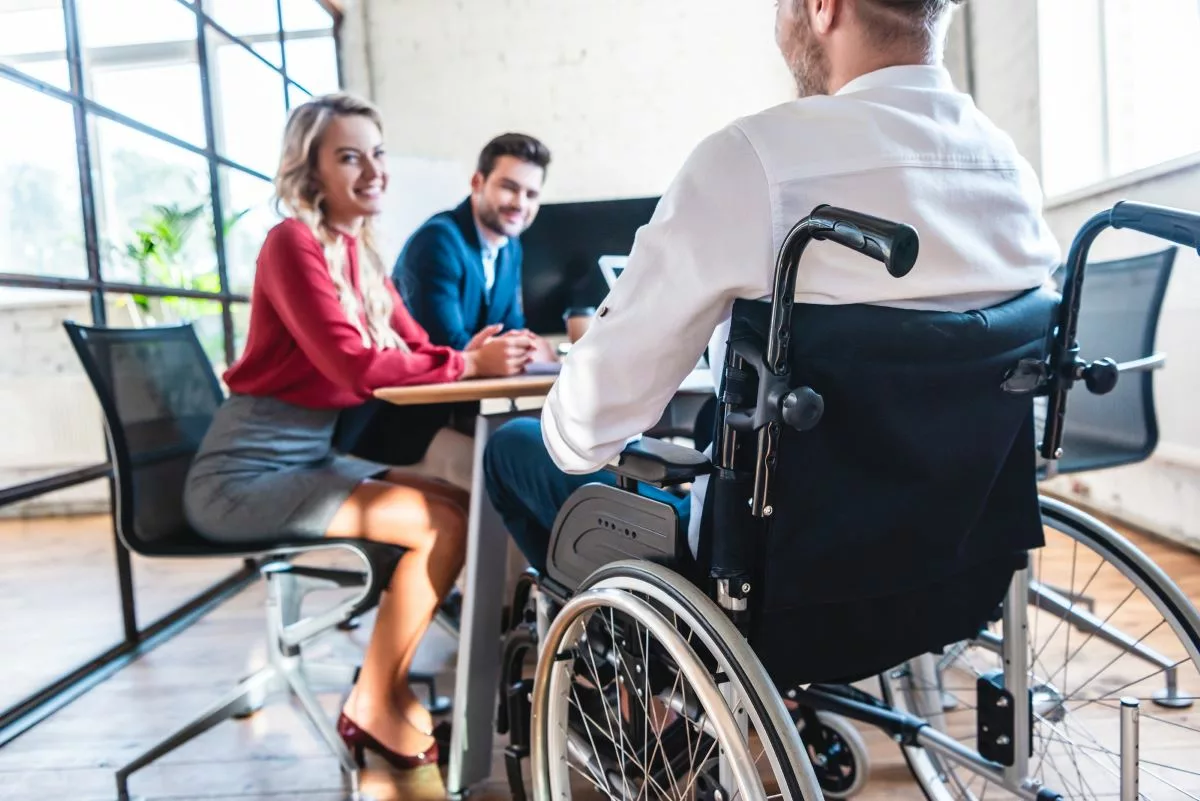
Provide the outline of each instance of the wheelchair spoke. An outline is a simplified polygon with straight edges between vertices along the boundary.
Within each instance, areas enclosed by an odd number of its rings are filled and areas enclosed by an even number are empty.
[[[1126,656],[1130,655],[1131,651],[1122,649],[1121,653],[1112,659],[1099,670],[1076,688],[1074,693],[1069,694],[1068,697],[1074,697],[1084,688],[1106,671],[1119,660]],[[1167,622],[1162,620],[1137,640],[1135,644],[1139,645],[1148,637],[1160,628]],[[1065,683],[1065,673],[1064,675],[1064,685]]]
[[[1187,731],[1200,734],[1200,729],[1185,725],[1179,722],[1170,720],[1144,711],[1139,711],[1139,717],[1143,720],[1147,720],[1173,727],[1179,728]],[[1105,703],[1098,698],[1088,703],[1095,703],[1119,711],[1120,707],[1119,703]],[[1141,700],[1148,700],[1153,701],[1153,699],[1138,699]]]
[[[1093,629],[1079,646],[1065,658],[1060,668],[1046,678],[1046,683],[1052,683],[1057,676],[1059,671],[1064,671],[1064,685],[1067,683],[1065,679],[1065,671],[1071,659],[1078,655],[1090,642],[1094,640],[1100,628],[1106,626],[1125,604],[1139,591],[1134,586],[1120,603],[1116,605],[1106,618],[1100,623],[1100,627]],[[1139,643],[1154,630],[1138,640]],[[1166,621],[1160,621],[1160,626]]]
[[[1101,561],[1089,577],[1083,588],[1078,591],[1075,590],[1076,568],[1078,560],[1078,550],[1079,544],[1076,540],[1073,544],[1071,577],[1070,582],[1070,595],[1068,612],[1073,611],[1076,605],[1076,599],[1086,594],[1092,583],[1100,572],[1106,562]],[[1065,616],[1060,616],[1058,621],[1047,637],[1046,644],[1034,656],[1035,661],[1040,658],[1042,651],[1054,640],[1054,636],[1067,621]],[[1070,629],[1069,624],[1067,634],[1069,640]]]

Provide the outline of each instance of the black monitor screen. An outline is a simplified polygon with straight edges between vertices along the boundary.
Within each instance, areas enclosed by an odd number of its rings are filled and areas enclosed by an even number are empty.
[[[597,306],[608,292],[608,286],[598,264],[600,257],[606,255],[627,255],[632,247],[636,231],[650,220],[658,201],[657,197],[550,204],[542,206],[534,222],[521,238],[524,255],[522,273],[523,300],[527,326],[538,334],[558,334],[565,330],[563,314],[569,307]]]

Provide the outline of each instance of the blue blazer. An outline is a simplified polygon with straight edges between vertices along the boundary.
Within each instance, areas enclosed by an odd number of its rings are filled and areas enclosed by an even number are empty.
[[[506,330],[525,328],[525,320],[520,300],[522,251],[519,241],[512,237],[498,253],[490,301],[487,295],[479,235],[475,226],[470,197],[454,209],[439,213],[424,223],[407,241],[394,267],[392,279],[415,319],[428,332],[433,343],[463,349],[477,331],[489,324],[502,323]]]

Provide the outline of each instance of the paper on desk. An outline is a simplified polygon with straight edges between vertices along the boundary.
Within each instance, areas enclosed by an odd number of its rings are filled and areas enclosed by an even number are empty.
[[[525,373],[531,375],[555,375],[560,373],[562,365],[561,362],[531,362],[525,366]]]

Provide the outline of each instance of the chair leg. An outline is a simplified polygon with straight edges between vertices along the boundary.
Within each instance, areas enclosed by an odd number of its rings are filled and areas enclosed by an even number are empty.
[[[163,740],[129,763],[116,771],[115,776],[119,801],[129,801],[128,780],[130,775],[212,728],[219,723],[232,717],[252,706],[264,695],[275,689],[280,689],[282,678],[275,666],[270,665],[241,681],[236,688],[195,719]]]
[[[353,685],[357,678],[359,666],[346,663],[318,662],[304,662],[302,668],[305,677],[312,687],[327,687],[343,690]]]
[[[351,801],[362,801],[363,797],[360,791],[360,778],[358,766],[326,713],[308,684],[304,669],[298,660],[293,660],[282,670],[292,693],[297,697],[310,723],[337,758],[346,777]]]
[[[449,714],[452,710],[452,700],[446,696],[438,695],[436,691],[436,674],[430,673],[411,671],[408,675],[409,684],[425,685],[428,691],[428,700],[425,705],[431,715],[440,716]]]

